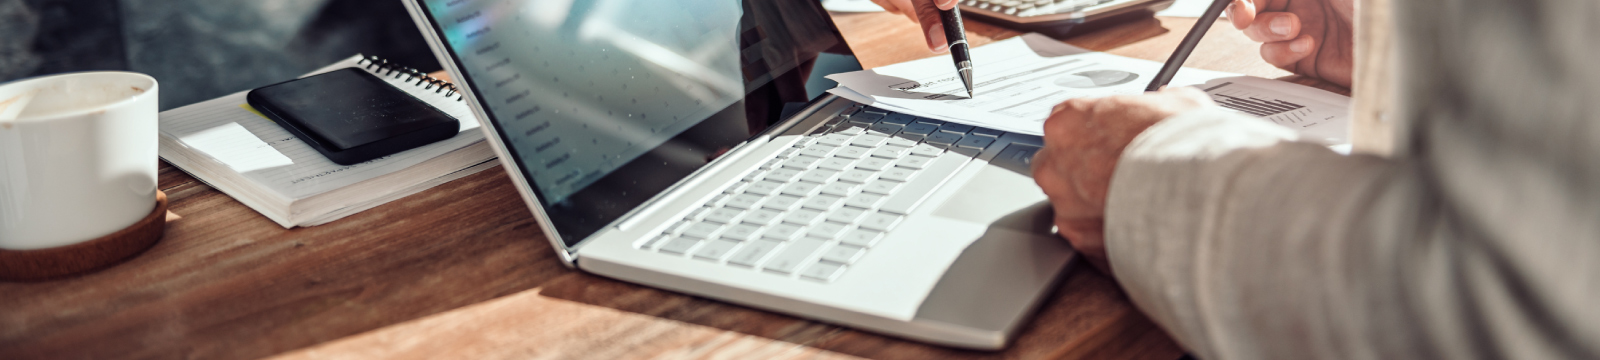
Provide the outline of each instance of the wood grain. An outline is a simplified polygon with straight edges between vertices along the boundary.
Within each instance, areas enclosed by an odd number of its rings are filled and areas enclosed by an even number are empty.
[[[208,359],[401,357],[408,358],[800,358],[965,359],[1072,358],[1174,359],[1182,350],[1129,303],[1111,278],[1085,268],[1075,269],[1013,345],[1003,352],[976,352],[927,345],[622,282],[574,271],[560,264],[501,168],[494,168],[326,225],[285,230],[229,197],[163,163],[159,181],[178,219],[169,224],[167,237],[144,254],[98,273],[43,283],[0,283],[0,359],[204,358]],[[910,24],[886,14],[835,15],[853,48],[869,67],[929,56]],[[1160,18],[1066,40],[1076,45],[1132,57],[1161,60],[1193,20]],[[1257,60],[1251,44],[1235,31],[1213,31],[1189,63],[1197,67],[1272,77],[1288,75]],[[1018,34],[973,22],[971,41],[980,44]]]

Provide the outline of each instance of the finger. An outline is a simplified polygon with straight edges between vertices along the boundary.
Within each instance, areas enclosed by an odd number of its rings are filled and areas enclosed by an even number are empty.
[[[1308,35],[1302,35],[1292,40],[1288,41],[1274,42],[1263,44],[1261,48],[1261,55],[1264,60],[1270,64],[1283,69],[1293,71],[1295,63],[1299,62],[1307,57],[1315,47],[1315,40]]]
[[[949,10],[954,9],[957,5],[957,0],[934,0],[935,4],[939,10]]]
[[[1228,9],[1229,13],[1229,18],[1232,23],[1237,29],[1241,30],[1245,29],[1254,22],[1257,9],[1253,1],[1247,0],[1234,0]]]
[[[932,52],[941,53],[947,50],[949,42],[944,32],[945,28],[940,20],[940,10],[933,0],[914,0],[916,4],[913,4],[916,15],[926,37],[928,47]]]
[[[1071,141],[1072,134],[1079,128],[1085,110],[1090,106],[1086,100],[1080,98],[1065,101],[1053,108],[1052,114],[1048,117],[1043,125],[1044,139],[1047,146],[1054,142],[1063,142]]]
[[[875,4],[882,8],[887,12],[894,14],[901,14],[902,12],[900,8],[890,0],[870,0]]]
[[[1273,42],[1290,40],[1298,37],[1301,29],[1301,23],[1296,14],[1285,12],[1265,12],[1258,15],[1253,23],[1244,30],[1245,35],[1251,39],[1260,42]]]

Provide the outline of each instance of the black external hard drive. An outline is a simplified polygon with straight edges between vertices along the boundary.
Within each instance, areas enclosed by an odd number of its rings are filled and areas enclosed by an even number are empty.
[[[254,89],[247,94],[247,102],[260,113],[276,122],[336,164],[350,165],[378,158],[450,138],[460,130],[458,120],[419,99],[360,69],[348,68]]]

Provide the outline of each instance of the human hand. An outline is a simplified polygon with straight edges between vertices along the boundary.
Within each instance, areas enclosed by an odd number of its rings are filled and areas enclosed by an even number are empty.
[[[1056,106],[1044,125],[1044,146],[1033,159],[1032,174],[1054,208],[1054,222],[1060,234],[1068,240],[1079,253],[1104,272],[1110,274],[1104,242],[1104,216],[1107,194],[1112,176],[1122,152],[1137,135],[1156,123],[1178,113],[1215,104],[1205,93],[1191,87],[1179,87],[1138,95],[1072,99]]]
[[[870,0],[891,13],[903,15],[921,25],[928,48],[933,52],[940,53],[947,51],[949,42],[944,33],[944,28],[940,19],[939,10],[951,10],[957,6],[957,0]]]
[[[1354,44],[1353,25],[1354,0],[1233,0],[1228,12],[1231,22],[1253,40],[1262,42],[1261,57],[1274,66],[1299,74],[1318,78],[1347,87],[1351,86],[1353,67],[1353,48]]]

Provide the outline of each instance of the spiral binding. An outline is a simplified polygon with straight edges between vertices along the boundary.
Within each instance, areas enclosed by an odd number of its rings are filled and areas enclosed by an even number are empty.
[[[445,97],[455,96],[458,101],[462,101],[463,97],[454,84],[429,76],[416,69],[395,64],[376,56],[367,56],[358,61],[357,65],[362,66],[378,75],[401,79],[407,83],[418,86],[422,86],[424,90],[433,90],[437,93],[442,93]]]

